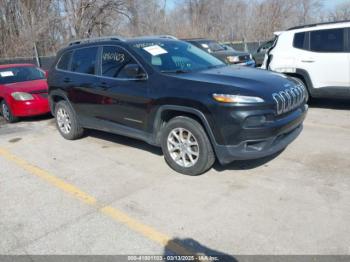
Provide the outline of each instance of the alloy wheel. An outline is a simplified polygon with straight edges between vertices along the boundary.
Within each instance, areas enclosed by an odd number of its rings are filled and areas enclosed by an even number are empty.
[[[199,145],[194,135],[188,130],[184,128],[174,128],[169,134],[167,140],[167,146],[169,153],[171,157],[179,166],[188,168],[193,166],[197,163],[199,156]]]
[[[5,103],[2,104],[2,109],[3,117],[7,120],[11,119],[10,118],[10,114],[9,109]]]
[[[71,126],[72,126],[69,114],[68,115],[67,111],[63,108],[62,107],[58,109],[56,119],[57,119],[57,123],[60,130],[65,134],[69,134],[71,130]]]

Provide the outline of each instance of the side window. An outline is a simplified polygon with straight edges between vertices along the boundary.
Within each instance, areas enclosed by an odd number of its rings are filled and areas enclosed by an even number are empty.
[[[310,33],[310,47],[311,51],[322,52],[343,52],[344,50],[344,29],[332,29],[328,30],[324,30],[312,31]]]
[[[102,76],[114,78],[130,78],[126,73],[125,68],[127,65],[134,64],[138,64],[125,50],[119,47],[115,46],[104,46],[102,52],[102,64],[101,62],[102,70]]]
[[[57,65],[57,67],[58,69],[67,70],[69,69],[69,65],[72,53],[72,51],[68,52],[66,52],[61,56],[59,61]]]
[[[293,47],[301,49],[306,49],[305,46],[305,37],[306,33],[304,32],[299,32],[301,33],[297,33],[294,35],[293,46]]]
[[[97,53],[98,48],[96,47],[90,47],[88,48],[84,48],[75,50],[73,54],[72,62],[71,71],[76,72],[88,74],[95,74],[95,69]]]

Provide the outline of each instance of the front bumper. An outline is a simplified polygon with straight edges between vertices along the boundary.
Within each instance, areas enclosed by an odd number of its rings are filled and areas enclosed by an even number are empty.
[[[43,97],[39,97],[39,95],[33,95],[34,99],[33,100],[25,101],[17,101],[13,99],[10,103],[11,110],[14,116],[20,117],[31,116],[46,114],[50,112],[48,101],[48,99]]]
[[[299,109],[290,116],[285,119],[280,120],[280,123],[277,121],[268,126],[260,128],[254,131],[255,134],[259,133],[260,139],[248,139],[254,136],[251,130],[242,130],[241,135],[247,139],[233,145],[220,145],[216,144],[215,147],[216,156],[221,164],[226,164],[236,160],[245,160],[256,159],[272,155],[282,150],[298,137],[303,128],[303,122],[306,116],[308,108],[306,104],[303,109]]]

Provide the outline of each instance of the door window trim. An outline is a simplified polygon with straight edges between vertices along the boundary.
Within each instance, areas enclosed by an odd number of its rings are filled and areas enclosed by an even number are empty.
[[[95,74],[90,74],[73,71],[71,71],[71,67],[73,59],[74,54],[76,50],[79,50],[88,48],[97,47],[97,50],[96,59],[98,59],[99,52],[100,46],[98,45],[93,45],[89,46],[81,47],[77,48],[68,50],[62,54],[58,62],[56,63],[55,68],[58,71],[74,74],[82,75],[87,76],[100,76],[96,73],[98,73],[96,66],[97,68],[99,62],[95,63]],[[59,69],[57,66],[59,62],[62,57],[66,52],[72,52],[72,53],[69,64],[69,70]]]
[[[63,52],[56,63],[55,68],[56,70],[65,71],[69,71],[71,67],[71,63],[73,55],[73,50],[68,50],[64,52]],[[62,69],[58,67],[58,66],[64,55],[69,54],[67,53],[71,53],[67,66],[67,70]]]
[[[96,76],[103,78],[115,80],[126,81],[140,81],[148,80],[148,74],[147,72],[141,63],[137,60],[135,56],[130,53],[127,49],[119,45],[113,44],[107,44],[103,45],[100,45],[98,57],[99,60],[97,64],[99,65],[99,68],[97,72],[100,74]],[[134,60],[140,67],[144,72],[146,76],[142,78],[123,78],[113,77],[103,76],[102,73],[102,59],[103,47],[116,47],[121,49],[125,51],[130,57],[134,59]]]
[[[345,53],[349,53],[349,50],[347,50],[347,46],[346,31],[350,29],[347,27],[338,27],[340,28],[335,28],[321,29],[308,31],[309,38],[308,45],[308,51],[315,53],[316,53],[323,54],[321,53],[328,54],[332,54]],[[334,52],[328,51],[319,51],[311,50],[311,33],[314,32],[320,31],[335,30],[339,30],[337,29],[342,29],[343,31],[343,44],[344,50],[342,51],[332,51]]]

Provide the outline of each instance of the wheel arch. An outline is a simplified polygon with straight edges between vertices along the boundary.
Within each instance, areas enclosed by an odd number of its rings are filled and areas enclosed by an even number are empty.
[[[57,103],[63,100],[67,101],[70,104],[67,96],[64,91],[60,90],[53,90],[55,91],[51,91],[49,97],[49,102],[51,114],[54,115],[55,111],[55,107]]]
[[[155,141],[159,146],[161,137],[162,129],[166,124],[168,122],[175,117],[182,116],[190,117],[195,120],[201,124],[208,136],[213,146],[216,144],[214,135],[207,119],[203,113],[199,110],[194,108],[182,106],[174,105],[164,105],[159,108],[156,114],[153,128],[155,136]]]
[[[298,67],[295,71],[295,73],[284,73],[289,76],[298,78],[302,80],[310,95],[313,95],[313,85],[310,77],[307,71],[303,69],[298,69]]]

